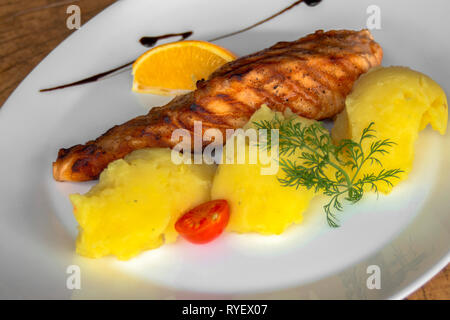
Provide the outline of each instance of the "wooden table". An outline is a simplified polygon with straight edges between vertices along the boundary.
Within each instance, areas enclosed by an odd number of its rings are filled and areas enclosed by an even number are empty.
[[[67,15],[66,10],[70,4],[77,4],[81,10],[81,23],[83,24],[116,0],[74,0],[70,1],[64,0],[0,0],[0,107],[16,87],[37,64],[64,39],[72,32],[66,26]],[[450,268],[448,266],[424,286],[411,295],[407,299],[450,299]]]

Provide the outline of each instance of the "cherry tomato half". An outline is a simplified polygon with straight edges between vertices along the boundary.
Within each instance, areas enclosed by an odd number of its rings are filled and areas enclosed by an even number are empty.
[[[180,217],[175,224],[175,228],[179,234],[192,243],[200,244],[210,242],[222,233],[229,221],[229,206],[227,200],[213,200],[202,204],[192,209]]]

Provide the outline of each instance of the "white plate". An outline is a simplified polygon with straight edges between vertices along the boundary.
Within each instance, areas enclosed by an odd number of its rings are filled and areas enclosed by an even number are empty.
[[[131,75],[126,72],[99,82],[43,94],[38,89],[79,79],[118,66],[139,56],[145,49],[136,41],[142,36],[194,30],[193,39],[209,39],[247,26],[289,5],[292,1],[229,1],[173,0],[157,1],[137,0],[118,2],[85,25],[54,50],[23,82],[0,110],[0,148],[2,156],[0,171],[0,298],[330,298],[403,298],[421,285],[448,263],[450,247],[450,223],[448,190],[450,186],[450,137],[426,130],[420,135],[413,174],[387,197],[368,196],[360,204],[346,208],[341,220],[342,228],[328,229],[319,202],[313,203],[303,224],[278,237],[227,234],[209,245],[194,246],[182,241],[147,252],[128,262],[119,262],[111,258],[92,260],[74,255],[76,224],[67,195],[73,192],[85,192],[92,183],[55,183],[51,175],[51,164],[59,148],[81,143],[98,136],[113,125],[143,113],[147,110],[131,92]],[[385,54],[384,65],[405,65],[429,74],[450,93],[449,40],[448,1],[392,1],[370,0],[338,1],[324,0],[319,6],[309,7],[303,4],[252,30],[217,42],[240,55],[253,52],[282,40],[293,40],[318,29],[363,28],[366,24],[368,5],[377,4],[381,10],[381,30],[374,30],[373,34],[383,47]],[[81,269],[81,289],[70,291],[66,287],[68,265],[78,265]],[[367,267],[377,265],[381,271],[381,289],[369,290],[366,285]],[[161,105],[168,98],[151,97],[148,105]]]

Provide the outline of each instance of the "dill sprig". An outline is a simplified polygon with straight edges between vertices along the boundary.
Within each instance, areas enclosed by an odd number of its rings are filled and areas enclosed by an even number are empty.
[[[270,148],[272,140],[271,129],[278,129],[279,139],[278,145],[280,154],[279,163],[280,167],[284,173],[284,177],[278,179],[282,186],[298,188],[302,186],[322,193],[330,198],[324,209],[329,226],[338,228],[339,222],[336,216],[336,211],[343,211],[342,197],[353,205],[361,199],[367,186],[378,194],[377,182],[383,182],[392,187],[391,180],[399,177],[402,170],[398,169],[381,170],[377,172],[365,174],[361,177],[358,176],[363,166],[377,164],[382,167],[379,157],[388,153],[388,149],[396,144],[388,139],[372,141],[367,151],[363,147],[363,142],[376,138],[372,123],[364,129],[358,142],[345,138],[337,144],[333,144],[329,132],[318,122],[308,125],[304,125],[300,122],[293,119],[282,120],[276,117],[270,121],[265,120],[253,122],[257,129],[265,129],[267,133],[265,141],[260,141],[259,145],[265,148]]]

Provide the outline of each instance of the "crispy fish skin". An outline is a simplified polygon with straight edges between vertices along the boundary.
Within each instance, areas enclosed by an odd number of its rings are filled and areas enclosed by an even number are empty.
[[[203,129],[216,128],[225,134],[226,129],[242,127],[262,104],[266,104],[273,110],[284,111],[287,107],[300,116],[318,120],[332,117],[343,110],[346,98],[359,76],[373,67],[381,64],[383,53],[382,48],[374,40],[369,31],[334,30],[326,32],[320,30],[294,42],[280,42],[269,48],[241,58],[226,64],[213,73],[208,80],[198,81],[196,91],[175,98],[165,106],[153,108],[149,113],[112,128],[95,140],[59,151],[57,159],[53,164],[54,179],[58,181],[84,181],[96,179],[104,168],[111,162],[122,157],[135,150],[150,147],[174,147],[178,142],[171,139],[173,130],[181,128],[189,130],[193,134],[194,121],[201,121]]]

